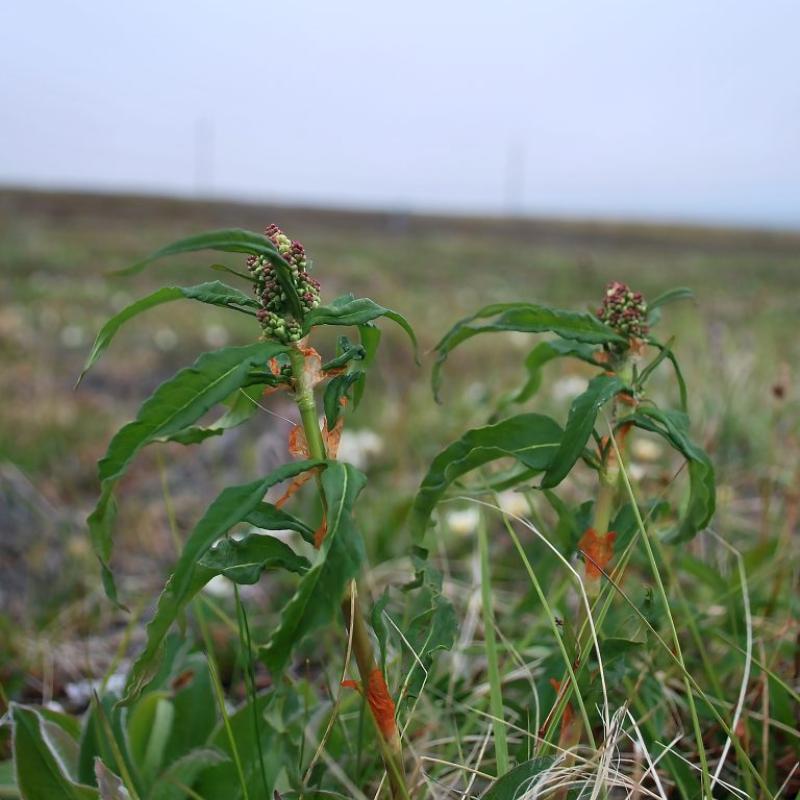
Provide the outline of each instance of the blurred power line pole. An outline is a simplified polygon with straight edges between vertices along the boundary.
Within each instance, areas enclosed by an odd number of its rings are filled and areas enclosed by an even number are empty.
[[[505,210],[508,215],[519,215],[524,212],[525,190],[525,144],[520,141],[513,141],[508,144],[506,164],[505,199]]]
[[[199,117],[195,119],[194,142],[194,191],[197,196],[211,193],[213,189],[214,171],[214,125],[213,120],[206,117]]]

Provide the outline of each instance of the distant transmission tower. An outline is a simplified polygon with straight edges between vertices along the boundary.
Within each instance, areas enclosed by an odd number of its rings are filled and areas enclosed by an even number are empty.
[[[505,199],[505,212],[510,215],[520,215],[524,212],[525,202],[525,146],[523,142],[518,141],[508,144],[506,164]]]
[[[214,173],[214,125],[213,120],[205,117],[199,117],[195,119],[194,142],[194,191],[196,196],[209,195],[213,189]]]

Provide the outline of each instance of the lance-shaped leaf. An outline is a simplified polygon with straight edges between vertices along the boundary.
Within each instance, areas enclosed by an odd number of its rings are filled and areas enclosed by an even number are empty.
[[[266,530],[292,530],[300,533],[304,540],[311,544],[314,544],[314,530],[300,519],[271,503],[261,502],[255,510],[246,516],[244,521],[258,528]]]
[[[188,538],[177,563],[158,601],[156,611],[146,630],[147,644],[131,669],[126,688],[126,695],[122,702],[128,704],[135,700],[158,667],[164,639],[171,625],[192,597],[219,571],[214,567],[204,566],[201,561],[213,544],[233,527],[258,509],[266,492],[270,487],[324,463],[316,461],[300,461],[279,467],[265,478],[248,484],[226,488],[211,504]],[[293,552],[287,546],[279,565],[291,569],[295,564],[304,569],[305,565],[293,559]]]
[[[626,344],[626,340],[594,316],[590,314],[557,309],[529,303],[500,303],[486,306],[476,313],[457,322],[435,347],[438,355],[432,374],[432,382],[434,393],[438,400],[442,366],[448,355],[455,347],[476,335],[489,332],[525,332],[536,333],[551,332],[565,339],[596,345],[610,343]],[[492,319],[488,323],[480,320]]]
[[[661,307],[673,302],[692,299],[694,298],[694,294],[691,289],[684,287],[678,287],[664,292],[651,301],[647,302],[647,322],[648,326],[653,326],[659,322],[661,315]]]
[[[384,307],[367,298],[360,298],[356,299],[349,296],[344,296],[327,305],[321,305],[308,312],[305,316],[303,324],[303,331],[306,335],[313,327],[322,325],[343,326],[360,326],[379,318],[385,317],[397,323],[408,335],[412,343],[416,358],[418,346],[416,336],[411,326],[405,318],[399,313]]]
[[[365,390],[367,372],[374,362],[380,342],[381,336],[381,330],[372,323],[366,323],[358,326],[361,344],[364,349],[364,356],[361,366],[361,375],[355,385],[353,391],[353,402],[354,410],[358,408]]]
[[[527,375],[527,381],[514,392],[508,395],[500,401],[498,411],[512,404],[524,403],[537,393],[542,383],[543,367],[552,360],[563,357],[573,357],[595,366],[601,366],[600,362],[595,360],[596,346],[576,341],[565,339],[560,339],[539,343],[526,357],[524,364]]]
[[[188,796],[181,787],[192,787],[200,775],[206,770],[217,765],[228,762],[229,758],[219,749],[212,747],[205,747],[192,750],[169,765],[161,775],[148,796],[148,800],[183,800]]]
[[[364,558],[364,544],[352,517],[354,502],[367,481],[365,476],[349,464],[330,461],[320,478],[327,509],[327,529],[316,563],[301,579],[295,594],[283,610],[279,625],[266,645],[259,649],[260,656],[274,674],[284,669],[294,647],[304,638],[316,630],[329,624],[339,608],[346,586],[358,573]]]
[[[514,458],[530,470],[542,471],[548,468],[563,436],[563,431],[555,421],[546,416],[531,413],[518,415],[494,424],[470,430],[435,457],[420,487],[412,508],[410,521],[413,538],[417,541],[423,540],[432,511],[452,483],[461,476],[491,461],[506,457]]]
[[[225,401],[228,411],[208,426],[190,426],[174,434],[157,440],[175,442],[185,445],[197,444],[211,437],[222,435],[228,430],[240,426],[251,418],[259,408],[259,401],[269,384],[261,383],[239,389]]]
[[[365,373],[360,370],[356,370],[333,378],[326,387],[323,398],[323,404],[328,430],[333,430],[342,410],[342,400],[349,396],[352,386],[364,377]]]
[[[95,775],[101,800],[131,800],[130,795],[124,785],[123,781],[105,765],[105,764],[99,757],[95,759]]]
[[[603,374],[596,377],[590,382],[586,391],[575,399],[571,406],[563,437],[557,452],[549,465],[541,483],[541,488],[552,488],[563,480],[580,457],[593,431],[598,413],[602,406],[623,389],[625,385],[617,376]]]
[[[265,256],[275,268],[277,277],[288,300],[293,314],[297,320],[303,320],[303,310],[294,283],[289,265],[283,259],[271,241],[264,235],[240,229],[221,229],[189,237],[172,243],[156,251],[144,259],[127,268],[114,273],[118,275],[131,275],[139,272],[155,261],[165,257],[186,253],[208,250]]]
[[[201,355],[191,367],[182,370],[160,386],[141,407],[135,421],[124,426],[112,439],[105,455],[98,465],[98,472],[101,484],[101,496],[88,521],[90,533],[95,551],[100,561],[104,585],[109,596],[116,601],[116,588],[108,565],[112,547],[111,529],[115,512],[113,489],[116,482],[125,472],[133,458],[141,448],[152,442],[178,433],[194,423],[216,404],[222,402],[235,391],[249,383],[251,370],[287,349],[283,346],[270,342],[261,342],[250,346],[226,348]]]
[[[96,788],[78,783],[72,779],[64,762],[45,730],[45,722],[36,710],[11,703],[10,714],[13,725],[13,751],[17,782],[21,795],[28,800],[52,800],[56,798],[67,800],[97,800],[100,796]]]
[[[495,781],[484,796],[484,800],[515,800],[529,795],[530,791],[536,787],[537,778],[554,766],[555,761],[553,757],[544,756],[535,758],[522,763],[499,778]]]
[[[652,337],[647,337],[646,341],[655,347],[660,351],[656,359],[641,372],[638,381],[639,385],[643,385],[654,368],[665,358],[669,360],[674,370],[680,393],[680,397],[681,411],[686,412],[688,401],[686,384],[681,369],[672,349],[672,339],[664,345]]]
[[[188,287],[164,287],[129,305],[107,321],[98,333],[89,356],[78,379],[78,385],[87,372],[100,358],[120,328],[130,319],[156,306],[179,299],[192,299],[208,304],[240,310],[259,307],[255,299],[234,288],[219,281],[214,281]]]
[[[322,370],[326,372],[343,368],[353,360],[363,360],[366,354],[364,347],[360,344],[354,345],[350,341],[345,335],[338,338],[337,347],[337,355],[329,361],[322,364]]]
[[[248,797],[252,800],[277,800],[278,795],[273,793],[278,776],[282,774],[290,780],[296,778],[300,754],[292,724],[284,712],[286,692],[281,686],[274,686],[266,692],[257,694],[231,713],[226,721],[220,721],[208,742],[230,758],[228,762],[210,767],[199,776],[195,786],[198,796],[208,800],[243,800]],[[243,776],[245,791],[241,791]]]
[[[285,543],[273,537],[260,534],[250,534],[239,540],[233,539],[223,539],[210,549],[199,561],[200,569],[196,570],[197,576],[205,578],[204,571],[208,571],[209,578],[220,574],[240,585],[256,584],[265,570],[281,568],[299,574],[307,572],[310,566],[308,560],[298,555]]]
[[[430,605],[412,619],[404,633],[404,638],[407,642],[413,656],[409,661],[408,672],[404,681],[404,694],[410,698],[418,697],[425,683],[435,656],[438,651],[451,649],[455,641],[458,630],[458,620],[452,604],[441,594],[430,586],[422,588],[421,598]]]
[[[683,517],[678,526],[668,537],[668,541],[676,543],[689,540],[708,525],[715,511],[715,478],[713,466],[706,452],[691,440],[689,433],[689,418],[684,412],[642,406],[632,415],[626,417],[625,422],[631,422],[638,427],[658,434],[664,438],[687,459],[689,476],[689,497]]]

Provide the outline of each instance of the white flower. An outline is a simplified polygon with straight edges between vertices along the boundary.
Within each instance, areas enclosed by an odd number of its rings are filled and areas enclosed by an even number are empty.
[[[498,496],[498,502],[501,509],[507,514],[520,517],[524,517],[529,511],[529,506],[522,492],[511,490],[502,491]]]
[[[479,521],[479,513],[477,508],[471,507],[464,509],[449,511],[445,518],[448,528],[454,533],[464,535],[474,532],[477,528]]]
[[[351,431],[345,429],[342,433],[338,453],[338,459],[351,464],[359,469],[364,469],[373,458],[380,455],[383,451],[384,447],[383,439],[373,431],[366,429]]]
[[[574,397],[584,392],[587,388],[588,382],[585,378],[577,375],[570,375],[559,379],[551,385],[551,396],[557,401],[563,401]]]
[[[178,342],[178,336],[172,328],[167,326],[163,326],[158,328],[153,335],[155,345],[162,351],[169,351],[175,348]]]
[[[631,445],[631,453],[634,458],[641,461],[650,463],[658,461],[661,457],[663,452],[662,446],[651,439],[635,438]]]
[[[628,464],[628,474],[633,481],[641,481],[647,475],[647,470],[644,465],[636,462],[632,462]]]
[[[233,584],[227,578],[222,575],[217,575],[210,579],[202,590],[214,597],[222,599],[232,597],[234,593],[233,588]]]
[[[61,332],[60,336],[62,344],[70,348],[76,348],[81,346],[85,340],[84,329],[79,325],[71,324],[64,327]]]
[[[205,340],[208,346],[216,348],[224,347],[229,342],[229,335],[227,329],[221,325],[217,324],[211,324],[206,327],[204,335]]]

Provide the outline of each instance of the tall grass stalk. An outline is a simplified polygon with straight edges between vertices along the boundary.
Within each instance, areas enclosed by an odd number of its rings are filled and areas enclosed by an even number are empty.
[[[498,777],[504,775],[509,770],[509,759],[505,725],[503,719],[502,681],[499,668],[496,641],[488,538],[484,516],[480,513],[477,532],[480,560],[480,571],[483,623],[484,631],[484,646],[487,663],[487,671],[490,688],[490,710],[496,719],[493,723],[494,743]]]

